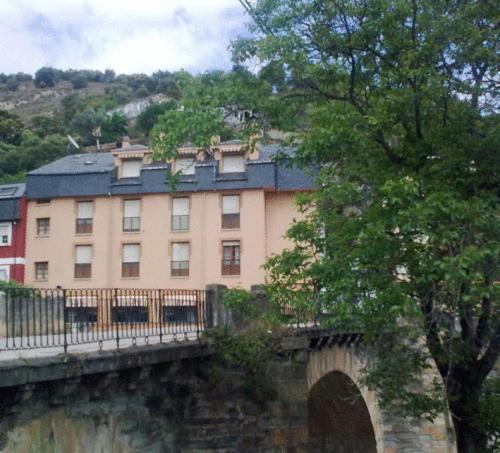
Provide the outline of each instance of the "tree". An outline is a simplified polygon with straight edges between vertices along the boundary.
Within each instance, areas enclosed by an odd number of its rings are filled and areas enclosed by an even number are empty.
[[[22,135],[24,128],[21,118],[17,115],[9,112],[5,110],[0,110],[0,142],[3,142],[7,144],[17,145],[21,142]]]
[[[169,110],[177,109],[177,103],[174,101],[167,101],[169,102],[155,103],[150,105],[144,109],[138,117],[136,125],[147,136],[149,132],[158,121],[158,118],[164,113]]]
[[[53,87],[59,80],[61,75],[59,70],[51,67],[43,67],[36,71],[34,81],[35,86],[43,88],[46,87]]]
[[[95,129],[103,124],[105,117],[104,112],[95,110],[91,107],[87,107],[82,111],[75,113],[70,123],[70,131],[81,138],[84,146],[94,144],[95,142],[95,138],[92,134]]]
[[[491,374],[500,353],[500,321],[498,309],[500,256],[498,206],[500,129],[498,114],[497,4],[493,1],[341,0],[322,2],[303,0],[240,0],[253,20],[251,35],[233,44],[237,61],[260,60],[264,66],[273,65],[273,74],[285,73],[287,95],[280,96],[282,86],[274,88],[284,118],[289,99],[301,99],[304,114],[295,163],[319,166],[318,191],[301,199],[305,217],[287,232],[295,247],[267,261],[275,300],[303,305],[315,301],[314,308],[329,314],[328,323],[341,329],[361,329],[375,357],[364,374],[365,383],[378,391],[383,403],[408,414],[434,418],[444,403],[451,413],[459,453],[485,452],[499,436],[499,427],[484,422],[484,401],[488,401],[498,421],[499,394],[485,390],[499,387]],[[441,376],[427,390],[414,386],[432,360]]]
[[[103,120],[101,124],[101,140],[103,143],[107,143],[119,140],[125,135],[127,135],[127,122],[126,118],[122,115],[118,113],[114,113],[110,116],[106,116]]]
[[[31,118],[31,128],[32,132],[42,138],[48,135],[54,134],[65,135],[68,133],[67,127],[65,126],[63,117],[56,113],[52,115],[37,115]]]

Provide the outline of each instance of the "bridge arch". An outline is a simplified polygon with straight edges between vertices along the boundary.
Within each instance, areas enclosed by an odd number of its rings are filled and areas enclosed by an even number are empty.
[[[335,345],[310,352],[307,371],[309,422],[309,434],[323,451],[336,451],[340,452],[359,451],[370,453],[381,453],[385,451],[384,440],[384,429],[382,421],[382,414],[378,406],[375,393],[360,384],[361,372],[363,365],[363,357],[358,347],[354,345]]]
[[[453,434],[449,418],[445,413],[432,422],[404,419],[386,410],[382,410],[378,404],[376,394],[361,384],[362,370],[366,363],[366,356],[369,352],[353,337],[339,335],[330,339],[324,338],[320,340],[310,348],[307,364],[307,377],[309,420],[309,435],[315,443],[319,440],[329,442],[332,447],[317,450],[324,452],[333,451],[337,452],[361,451],[369,453],[395,453],[424,451],[431,453],[456,453]],[[361,437],[365,443],[361,446],[352,444],[354,435]],[[424,376],[424,381],[432,378],[435,374],[431,370],[428,376]],[[330,439],[322,439],[329,428],[330,432]],[[342,446],[347,443],[346,447],[342,451]]]

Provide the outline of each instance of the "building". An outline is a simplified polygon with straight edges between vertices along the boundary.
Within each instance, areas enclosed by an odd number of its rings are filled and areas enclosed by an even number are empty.
[[[5,281],[12,280],[23,284],[25,273],[26,215],[25,184],[7,184],[5,185],[0,185],[0,280]]]
[[[26,284],[38,287],[91,288],[161,288],[200,289],[211,283],[248,287],[265,282],[265,272],[261,267],[267,256],[282,250],[286,244],[283,235],[297,214],[294,200],[297,192],[312,189],[314,180],[300,170],[273,162],[278,146],[261,146],[252,152],[245,151],[240,141],[233,141],[214,145],[207,152],[189,147],[179,149],[179,157],[172,162],[153,162],[149,148],[141,145],[126,145],[109,153],[70,155],[30,172],[27,179],[28,219]],[[174,187],[169,182],[168,173],[183,171]]]

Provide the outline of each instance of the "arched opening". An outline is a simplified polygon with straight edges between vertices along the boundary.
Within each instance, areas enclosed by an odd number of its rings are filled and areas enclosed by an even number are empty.
[[[308,403],[309,425],[309,438],[314,450],[319,452],[346,453],[360,452],[367,453],[377,453],[375,434],[367,406],[356,384],[344,373],[337,371],[333,371],[321,378],[309,391]]]

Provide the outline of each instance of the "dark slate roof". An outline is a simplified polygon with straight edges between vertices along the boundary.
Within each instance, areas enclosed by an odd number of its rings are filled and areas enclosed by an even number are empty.
[[[25,183],[18,183],[16,184],[10,184],[0,185],[0,221],[7,221],[18,220],[20,217],[20,199],[25,194]]]
[[[144,165],[139,178],[117,179],[117,173],[111,153],[67,156],[29,173],[27,179],[27,198],[34,199],[60,197],[162,193],[171,191],[168,181],[169,164],[162,162],[155,162]],[[314,185],[314,176],[289,165],[284,161],[275,162],[273,159],[279,151],[286,156],[294,152],[292,148],[281,148],[276,145],[268,145],[259,147],[259,159],[247,161],[245,173],[218,173],[218,162],[208,155],[205,160],[195,163],[195,175],[185,175],[180,178],[175,187],[176,192],[255,189],[260,188],[283,191],[312,189]]]

